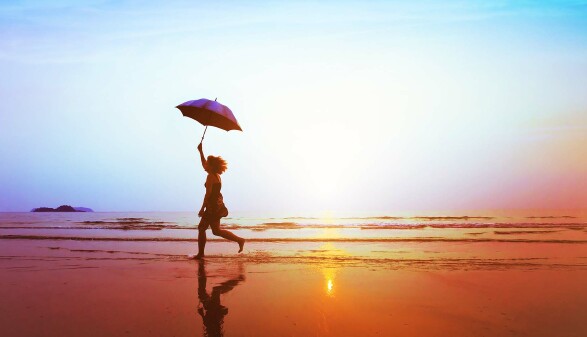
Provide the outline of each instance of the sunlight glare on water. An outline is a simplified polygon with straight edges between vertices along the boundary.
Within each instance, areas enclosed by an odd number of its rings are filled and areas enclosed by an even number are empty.
[[[336,275],[336,269],[334,268],[324,268],[323,271],[324,279],[325,277],[326,286],[325,291],[326,289],[326,295],[329,297],[334,297],[335,293],[334,282]]]

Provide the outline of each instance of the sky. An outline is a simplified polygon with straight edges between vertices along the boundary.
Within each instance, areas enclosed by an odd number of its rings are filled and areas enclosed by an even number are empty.
[[[315,214],[452,214],[509,211],[548,214],[586,213],[587,199],[587,1],[130,1],[1,1],[0,10],[0,211],[27,211],[35,207],[66,204],[90,207],[97,211],[189,211],[199,209],[204,192],[205,174],[201,168],[196,149],[204,127],[180,114],[175,105],[198,98],[216,99],[231,108],[244,131],[207,130],[204,153],[224,156],[229,166],[223,177],[223,193],[230,212],[246,214],[308,215]]]

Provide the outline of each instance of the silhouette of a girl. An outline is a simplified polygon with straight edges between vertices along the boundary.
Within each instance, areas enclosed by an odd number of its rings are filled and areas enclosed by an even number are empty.
[[[239,245],[239,254],[243,250],[245,239],[238,236],[227,230],[220,229],[220,219],[228,215],[228,211],[224,204],[222,195],[220,192],[222,185],[220,175],[227,169],[226,161],[218,156],[208,156],[206,159],[203,153],[202,142],[197,147],[200,154],[200,158],[204,169],[208,174],[205,185],[206,192],[202,206],[198,214],[201,218],[198,228],[198,253],[195,257],[196,259],[204,257],[204,251],[206,243],[206,229],[211,226],[213,234],[238,243]]]

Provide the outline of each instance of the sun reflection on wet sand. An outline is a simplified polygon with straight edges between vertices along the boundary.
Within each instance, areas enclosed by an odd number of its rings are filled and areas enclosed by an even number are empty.
[[[324,268],[322,271],[325,279],[326,285],[325,289],[326,291],[326,295],[329,297],[334,297],[335,295],[335,291],[334,282],[336,274],[336,268]]]

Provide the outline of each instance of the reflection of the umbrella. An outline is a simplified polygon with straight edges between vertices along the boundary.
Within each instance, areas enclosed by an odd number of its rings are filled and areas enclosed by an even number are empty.
[[[202,318],[204,326],[204,335],[210,337],[223,336],[224,333],[223,328],[224,318],[228,313],[228,308],[224,306],[220,303],[220,295],[229,292],[241,282],[245,280],[242,262],[239,266],[239,275],[220,284],[212,288],[211,294],[208,294],[206,289],[207,279],[205,264],[205,260],[198,260],[198,296],[201,306],[198,307],[198,312]]]

